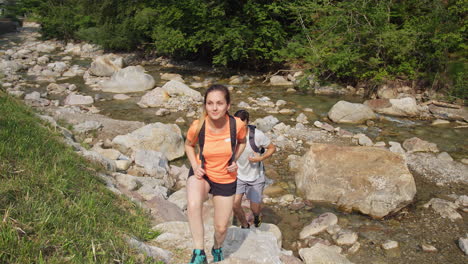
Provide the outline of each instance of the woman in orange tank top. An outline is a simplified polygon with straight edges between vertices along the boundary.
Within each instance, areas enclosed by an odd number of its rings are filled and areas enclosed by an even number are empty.
[[[245,147],[246,125],[238,118],[230,118],[228,114],[230,107],[230,95],[228,89],[222,85],[213,85],[206,92],[204,98],[204,112],[199,120],[194,121],[188,131],[185,146],[185,150],[194,172],[187,178],[187,209],[189,224],[194,244],[193,256],[190,263],[197,264],[207,263],[204,247],[204,231],[202,214],[203,202],[208,199],[208,193],[213,194],[214,214],[214,245],[211,251],[215,262],[223,260],[222,245],[226,237],[229,219],[231,215],[236,190],[237,170],[236,162]],[[203,163],[195,152],[195,146],[204,123],[204,130]],[[230,163],[232,155],[230,122],[234,121],[236,125],[236,140],[237,144],[231,165]]]

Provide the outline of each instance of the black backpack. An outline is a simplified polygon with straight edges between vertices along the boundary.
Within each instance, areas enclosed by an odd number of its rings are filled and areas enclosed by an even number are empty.
[[[237,141],[236,140],[237,136],[236,125],[236,121],[234,117],[228,114],[229,118],[230,133],[231,145],[232,153],[231,157],[229,161],[229,166],[234,161],[235,155],[236,145]],[[205,132],[206,128],[205,123],[207,122],[204,122],[201,128],[198,136],[199,152],[199,160],[200,158],[202,168],[205,168],[205,159],[203,155],[203,151],[205,140]],[[189,176],[194,175],[194,172],[192,166],[189,171]]]

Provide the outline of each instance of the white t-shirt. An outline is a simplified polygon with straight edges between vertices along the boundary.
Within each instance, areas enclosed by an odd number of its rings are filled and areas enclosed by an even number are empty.
[[[237,176],[240,180],[247,181],[254,181],[260,177],[264,175],[264,171],[262,162],[257,162],[253,163],[248,160],[248,157],[260,154],[255,154],[250,145],[249,138],[250,132],[250,128],[248,128],[249,132],[247,133],[246,140],[246,146],[243,152],[237,161],[238,170],[237,172]],[[255,137],[254,139],[255,143],[258,148],[262,147],[266,148],[271,143],[270,139],[261,131],[255,128]]]

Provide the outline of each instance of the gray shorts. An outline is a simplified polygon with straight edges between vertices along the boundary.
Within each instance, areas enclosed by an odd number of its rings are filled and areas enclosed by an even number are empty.
[[[257,179],[258,180],[252,181],[243,181],[238,178],[237,183],[236,194],[243,194],[245,193],[247,198],[252,202],[257,203],[261,203],[262,201],[262,196],[263,190],[265,186],[265,178],[266,177],[262,176]]]

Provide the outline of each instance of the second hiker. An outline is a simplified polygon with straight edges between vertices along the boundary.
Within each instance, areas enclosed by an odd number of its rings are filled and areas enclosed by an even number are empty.
[[[237,176],[237,186],[233,209],[235,215],[240,222],[242,228],[249,228],[250,226],[247,220],[244,212],[241,206],[242,198],[244,194],[250,201],[250,207],[254,216],[254,223],[255,227],[259,227],[261,224],[261,209],[262,195],[265,184],[265,175],[263,163],[262,161],[271,156],[276,150],[275,145],[271,143],[270,139],[261,131],[255,128],[255,126],[248,125],[249,121],[249,113],[244,110],[238,110],[234,116],[240,118],[248,127],[248,132],[247,141],[245,149],[242,153],[237,162],[238,167]]]

